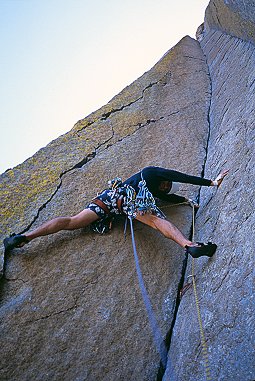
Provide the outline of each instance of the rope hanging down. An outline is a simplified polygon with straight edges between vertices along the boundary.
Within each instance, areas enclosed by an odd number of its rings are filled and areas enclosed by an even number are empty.
[[[139,193],[134,197],[133,193],[129,199],[127,213],[128,218],[130,222],[131,235],[136,268],[139,284],[151,327],[155,344],[158,352],[160,356],[163,367],[166,369],[167,363],[167,349],[163,339],[154,314],[149,297],[144,284],[138,258],[134,236],[133,225],[132,219],[136,217],[137,211],[144,212],[151,210],[162,215],[162,212],[156,207],[154,199],[147,187],[145,182],[142,176],[142,180],[139,184]],[[206,381],[211,381],[210,369],[209,365],[207,345],[206,342],[203,328],[199,303],[195,279],[195,261],[192,257],[192,280],[196,304],[197,313],[200,331],[201,342],[206,374]],[[192,240],[194,243],[195,229],[195,203],[189,203],[192,207]]]
[[[140,288],[147,312],[152,331],[154,339],[155,344],[158,352],[160,356],[163,367],[166,368],[167,362],[167,350],[155,317],[151,304],[148,294],[145,287],[142,275],[135,243],[133,227],[132,216],[128,216],[130,223],[131,235],[134,255],[137,274]]]
[[[151,304],[148,294],[145,287],[140,266],[135,241],[133,228],[132,215],[127,215],[130,222],[131,235],[134,255],[136,268],[139,284],[144,302],[151,327],[155,344],[158,352],[160,356],[163,367],[166,369],[167,363],[167,349],[164,342],[161,332],[156,320]],[[195,279],[195,260],[196,259],[192,258],[192,281],[194,292],[195,299],[200,332],[201,343],[206,375],[206,381],[212,381],[211,375],[208,356],[208,352],[202,321],[197,291]],[[193,214],[192,219],[192,241],[194,241],[195,231],[195,205],[192,205]],[[173,369],[170,363],[169,366]]]

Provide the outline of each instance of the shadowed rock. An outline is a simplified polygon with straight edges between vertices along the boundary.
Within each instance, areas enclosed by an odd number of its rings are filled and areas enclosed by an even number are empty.
[[[253,181],[255,173],[254,168],[255,114],[254,110],[255,94],[255,46],[247,40],[247,33],[241,34],[240,24],[230,24],[230,18],[218,11],[225,8],[229,12],[235,12],[236,19],[241,19],[245,12],[253,17],[251,25],[254,31],[254,23],[253,2],[236,1],[234,10],[231,2],[211,1],[206,13],[206,23],[212,26],[207,30],[201,40],[201,46],[206,57],[211,78],[212,94],[209,118],[210,124],[210,134],[205,171],[205,175],[209,178],[222,169],[230,169],[230,173],[221,187],[216,191],[202,190],[200,196],[201,206],[197,216],[196,229],[196,238],[199,242],[209,233],[210,239],[218,244],[218,249],[213,259],[199,259],[195,265],[196,280],[205,335],[208,348],[209,364],[213,380],[250,381],[255,379],[254,347],[255,343],[254,300],[254,241],[252,236],[254,231],[254,190]],[[176,373],[174,380],[184,381],[188,380],[199,381],[204,379],[205,367],[196,312],[194,293],[191,288],[182,299],[174,329],[169,357]],[[211,23],[212,12],[216,16],[216,10],[221,21],[220,25]],[[170,365],[163,380],[172,379]],[[191,273],[191,266],[189,262],[186,277]]]

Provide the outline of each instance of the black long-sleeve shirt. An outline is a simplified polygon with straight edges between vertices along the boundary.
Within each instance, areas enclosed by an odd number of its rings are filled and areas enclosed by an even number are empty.
[[[183,183],[187,183],[195,185],[206,186],[211,186],[211,180],[199,177],[189,175],[173,170],[167,169],[160,167],[149,166],[144,168],[143,170],[135,174],[126,180],[125,179],[124,184],[131,185],[137,193],[139,189],[138,185],[142,178],[146,181],[146,184],[149,190],[153,195],[153,196],[165,201],[176,203],[184,202],[186,198],[175,194],[167,194],[164,192],[159,190],[160,182],[165,181]],[[142,177],[140,176],[142,172]]]

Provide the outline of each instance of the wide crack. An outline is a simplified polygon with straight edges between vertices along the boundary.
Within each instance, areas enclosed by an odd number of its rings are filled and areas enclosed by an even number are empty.
[[[169,354],[169,350],[170,352],[172,338],[175,325],[178,314],[178,312],[181,301],[180,291],[184,286],[185,277],[188,263],[188,255],[187,253],[183,263],[182,268],[180,276],[180,280],[177,289],[177,294],[175,302],[175,307],[172,322],[169,330],[166,335],[165,341],[167,348]],[[210,117],[212,97],[212,83],[208,64],[207,63],[208,71],[208,75],[210,87],[210,91],[209,95],[210,95],[207,115],[208,131],[207,139],[205,147],[205,155],[203,165],[202,163],[201,177],[204,177],[205,173],[206,165],[208,157],[209,145],[211,133],[211,128]],[[159,367],[157,377],[157,381],[162,381],[165,373],[165,369],[163,367],[161,361]],[[193,221],[192,221],[190,229],[189,239],[192,240],[193,238]],[[198,191],[197,199],[196,200],[199,205],[200,202],[201,186]],[[168,356],[168,365],[171,369],[171,361]],[[205,57],[206,63],[207,61]],[[195,213],[196,215],[196,210]]]

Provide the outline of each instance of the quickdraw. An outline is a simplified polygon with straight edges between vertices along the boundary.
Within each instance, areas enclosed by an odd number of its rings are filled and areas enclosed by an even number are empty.
[[[137,195],[131,186],[127,186],[127,215],[135,218],[138,213],[144,214],[148,212],[150,213],[154,213],[162,218],[167,218],[164,214],[156,205],[155,199],[152,194],[147,187],[146,182],[143,178],[142,171],[141,174],[141,180],[138,185],[139,190]]]

